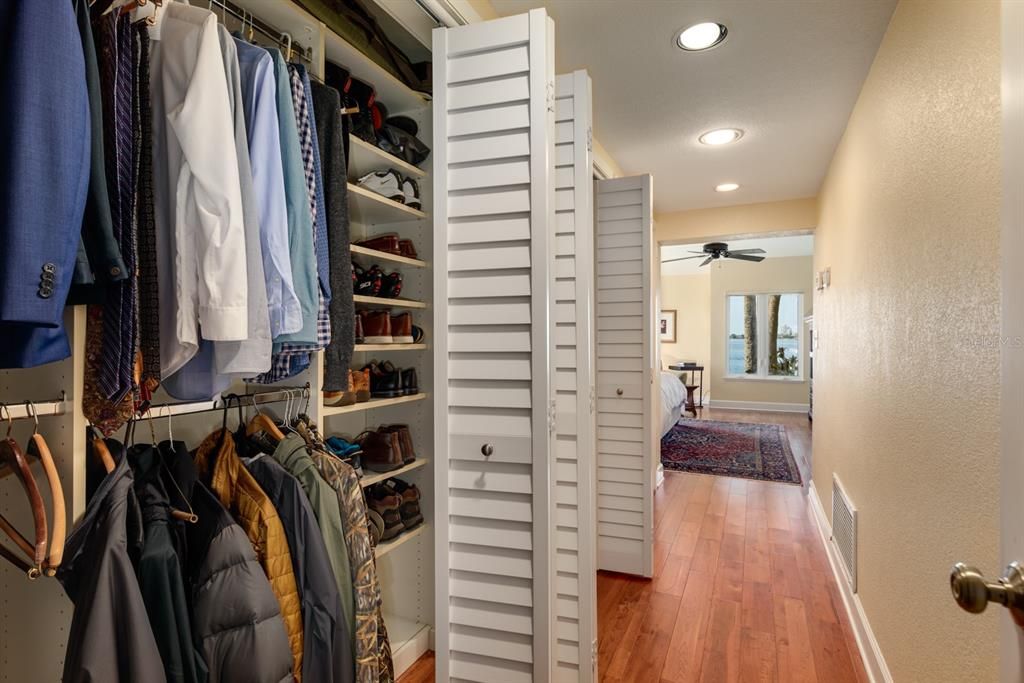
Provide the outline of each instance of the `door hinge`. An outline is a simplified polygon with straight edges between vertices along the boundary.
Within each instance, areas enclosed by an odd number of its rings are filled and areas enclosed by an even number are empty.
[[[556,432],[556,399],[551,399],[549,406],[548,418],[549,430],[550,435]]]
[[[596,414],[596,389],[595,385],[590,385],[589,391],[590,405],[590,411],[591,415]]]
[[[555,112],[555,84],[552,80],[547,83],[547,91],[546,96],[547,106],[547,110],[553,113]]]
[[[593,136],[592,127],[588,127],[587,132],[587,152],[593,152]]]

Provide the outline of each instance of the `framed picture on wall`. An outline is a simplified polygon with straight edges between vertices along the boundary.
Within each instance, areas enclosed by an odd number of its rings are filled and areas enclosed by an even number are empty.
[[[676,343],[676,310],[661,310],[659,320],[659,338],[661,342],[672,343]]]

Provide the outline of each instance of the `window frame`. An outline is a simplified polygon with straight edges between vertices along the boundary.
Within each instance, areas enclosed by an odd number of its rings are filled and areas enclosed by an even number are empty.
[[[765,290],[726,291],[724,301],[724,361],[725,371],[722,378],[728,380],[782,382],[805,382],[805,366],[806,366],[804,317],[804,293],[800,291],[786,290]],[[768,374],[768,351],[767,319],[768,297],[774,295],[797,295],[798,325],[798,374],[794,376]],[[729,373],[729,344],[730,340],[729,313],[730,296],[754,296],[756,302],[758,369],[757,374],[737,373]]]

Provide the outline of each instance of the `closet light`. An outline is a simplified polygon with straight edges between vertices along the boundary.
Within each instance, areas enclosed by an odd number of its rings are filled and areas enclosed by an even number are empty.
[[[715,189],[716,192],[731,192],[739,189],[740,185],[739,184],[730,182],[731,183],[723,183],[716,186]]]
[[[702,51],[713,47],[724,41],[728,32],[725,26],[716,22],[702,22],[688,27],[679,32],[676,39],[677,46],[686,51]]]
[[[703,144],[711,146],[718,146],[728,144],[739,140],[744,134],[742,130],[734,128],[724,128],[709,131],[699,136],[698,140]]]

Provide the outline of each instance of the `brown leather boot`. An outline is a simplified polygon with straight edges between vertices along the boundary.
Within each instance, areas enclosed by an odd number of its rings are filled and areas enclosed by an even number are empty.
[[[397,435],[401,449],[401,452],[404,464],[409,464],[415,461],[416,457],[410,430],[408,424],[391,424],[381,428]]]
[[[353,370],[349,370],[346,375],[346,389],[343,391],[336,391],[332,392],[324,391],[323,396],[324,404],[330,406],[346,406],[356,403],[356,395]]]
[[[390,329],[392,337],[394,343],[411,344],[414,340],[412,329],[412,314],[408,312],[403,312],[390,317]]]
[[[393,343],[392,331],[390,321],[390,313],[386,310],[358,310],[358,314],[364,334],[364,343],[369,344],[388,344]]]
[[[387,472],[400,468],[404,464],[401,457],[397,436],[392,434],[378,431],[366,431],[355,438],[363,450],[363,467],[378,472]]]
[[[365,402],[369,401],[371,397],[370,384],[370,369],[363,369],[361,370],[355,370],[351,371],[353,379],[353,389],[355,393],[356,402]]]
[[[355,320],[355,331],[354,329],[355,343],[357,344],[361,344],[365,343],[365,337],[362,325],[362,318],[357,314]]]

